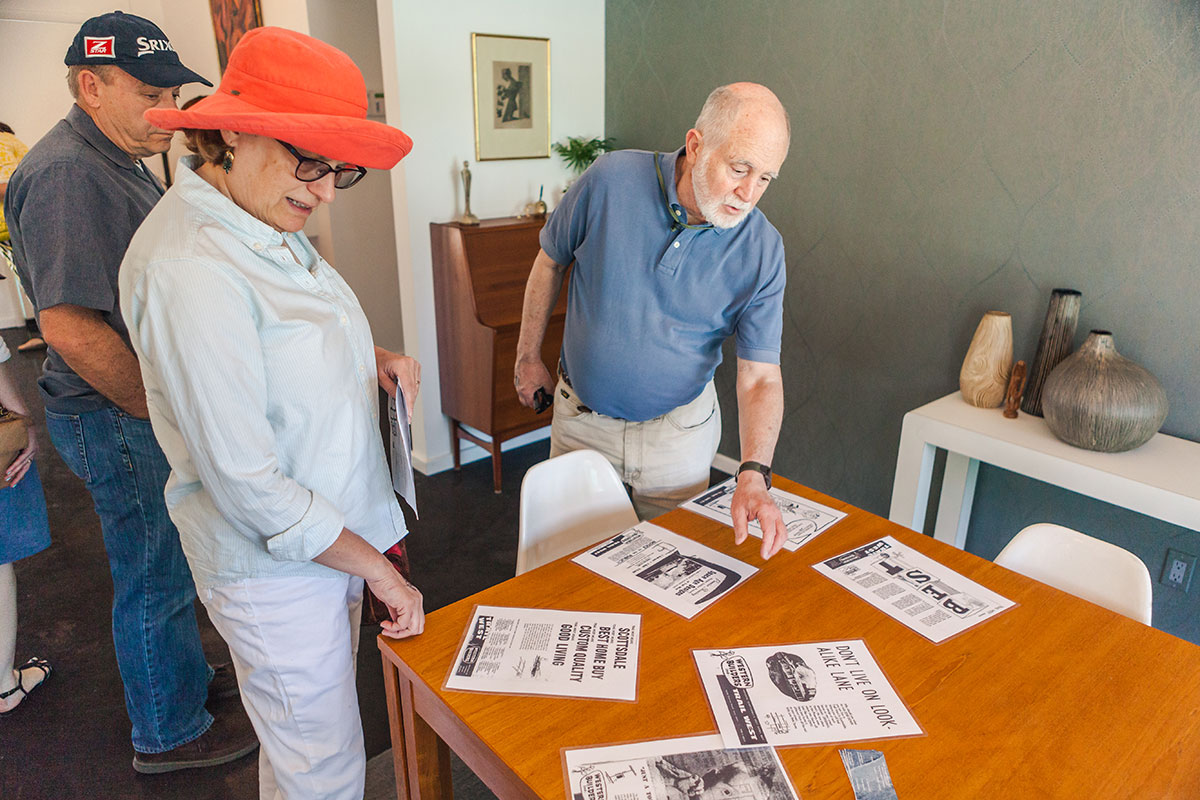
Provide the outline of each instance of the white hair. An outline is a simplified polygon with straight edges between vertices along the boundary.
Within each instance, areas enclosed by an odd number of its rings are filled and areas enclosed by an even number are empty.
[[[751,99],[732,85],[724,85],[716,88],[708,96],[693,127],[700,132],[710,146],[718,146],[726,140],[741,110],[743,104]],[[786,110],[781,107],[788,139],[790,140],[790,122]]]

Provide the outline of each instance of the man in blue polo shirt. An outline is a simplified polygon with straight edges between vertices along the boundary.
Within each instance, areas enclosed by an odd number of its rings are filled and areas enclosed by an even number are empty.
[[[153,107],[175,107],[181,83],[210,82],[183,66],[163,32],[152,21],[115,11],[84,22],[67,52],[68,84],[75,102],[66,117],[33,147],[11,177],[4,201],[17,270],[38,314],[48,351],[39,383],[51,439],[62,458],[88,488],[100,520],[114,585],[112,622],[114,643],[132,729],[133,767],[140,772],[160,772],[219,764],[252,752],[258,742],[236,695],[236,678],[228,666],[216,673],[205,661],[194,611],[195,587],[175,529],[165,507],[164,488],[170,469],[151,429],[140,369],[118,306],[117,272],[131,237],[165,190],[140,159],[169,150],[172,134],[147,124],[142,112]]]
[[[539,250],[526,289],[514,381],[522,403],[533,408],[538,389],[555,392],[550,456],[585,447],[603,452],[631,489],[640,518],[666,511],[707,486],[710,466],[720,440],[721,422],[712,380],[726,338],[737,336],[737,390],[742,462],[732,503],[735,541],[745,541],[748,521],[758,519],[763,531],[762,557],[771,557],[787,540],[780,513],[769,496],[770,466],[782,418],[783,394],[779,362],[785,268],[782,238],[755,206],[786,158],[789,140],[787,115],[775,94],[761,85],[740,82],[713,90],[679,152],[662,154],[630,150],[603,155],[575,182],[541,232]],[[557,386],[540,355],[548,320],[559,293],[566,267],[574,262]]]

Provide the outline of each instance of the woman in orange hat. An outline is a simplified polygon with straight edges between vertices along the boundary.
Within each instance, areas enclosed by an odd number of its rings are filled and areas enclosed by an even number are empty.
[[[353,669],[364,584],[389,610],[381,632],[396,638],[420,634],[424,624],[421,594],[381,554],[407,533],[388,474],[378,424],[377,385],[393,394],[400,383],[410,415],[421,377],[417,361],[374,346],[367,321],[351,289],[314,249],[301,230],[314,211],[360,181],[368,168],[391,169],[412,147],[403,131],[366,119],[367,97],[361,73],[345,54],[308,36],[274,27],[247,32],[234,49],[217,92],[186,110],[160,109],[146,112],[147,121],[165,130],[186,129],[199,155],[181,160],[176,181],[133,238],[120,271],[121,308],[142,368],[153,427],[173,470],[165,494],[202,601],[231,651],[244,704],[260,740],[260,797],[362,798],[365,760]]]

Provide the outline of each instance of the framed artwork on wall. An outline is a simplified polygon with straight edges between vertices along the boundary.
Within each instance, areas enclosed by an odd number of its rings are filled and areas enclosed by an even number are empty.
[[[229,54],[240,39],[248,31],[262,25],[262,16],[260,0],[209,0],[217,48],[220,69],[222,73],[226,67]]]
[[[530,158],[550,158],[550,43],[548,38],[526,37],[471,33],[476,161]]]

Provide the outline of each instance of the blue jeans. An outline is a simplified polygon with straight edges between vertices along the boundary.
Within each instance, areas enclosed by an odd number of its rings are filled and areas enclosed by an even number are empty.
[[[168,516],[163,491],[170,469],[149,424],[112,407],[76,415],[45,411],[51,441],[71,470],[85,482],[100,520],[114,586],[112,621],[114,645],[132,728],[133,749],[143,753],[161,753],[198,738],[213,722],[205,707],[211,670],[204,657],[194,609],[195,585],[181,547],[178,533]]]

